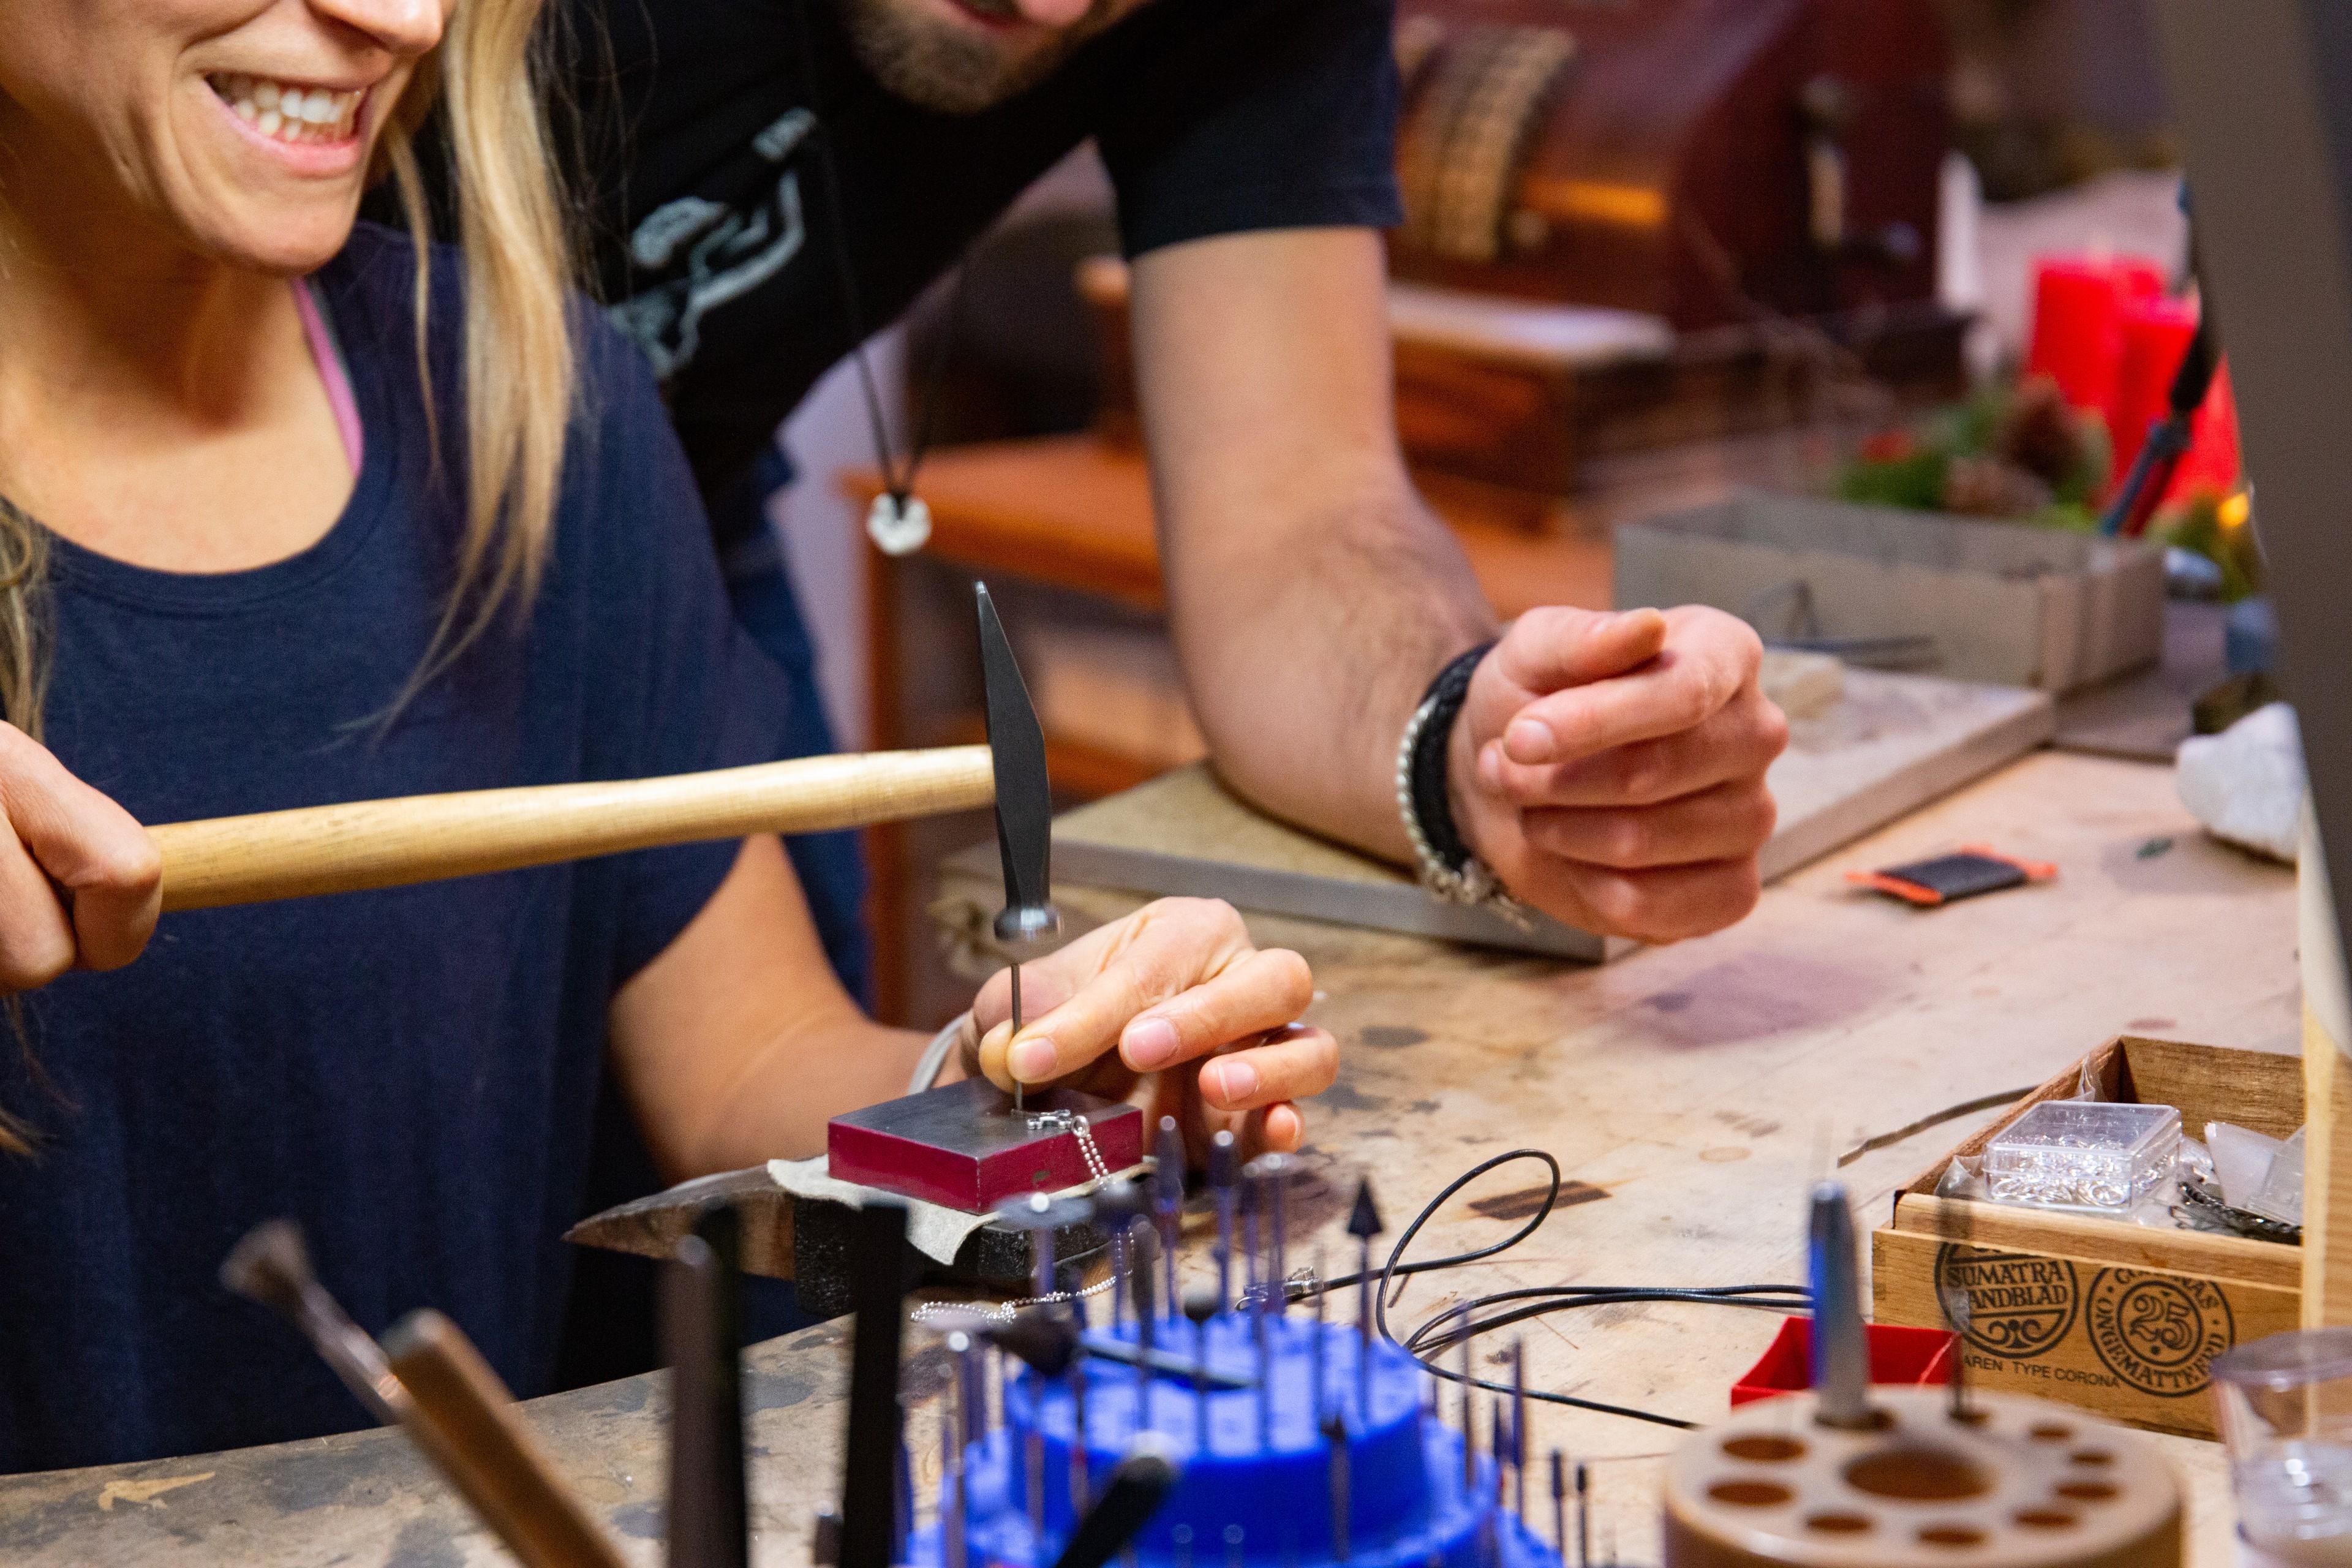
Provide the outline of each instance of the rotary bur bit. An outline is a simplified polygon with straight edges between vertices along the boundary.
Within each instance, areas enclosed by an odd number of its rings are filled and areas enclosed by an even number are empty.
[[[1050,1300],[1058,1294],[1055,1237],[1059,1231],[1090,1219],[1093,1209],[1082,1199],[1055,1199],[1042,1193],[1032,1193],[1005,1199],[994,1211],[1000,1224],[1030,1236],[1033,1264],[1033,1296],[1040,1304]]]
[[[1207,1332],[1209,1322],[1222,1312],[1217,1292],[1212,1288],[1202,1284],[1184,1293],[1182,1311],[1192,1326],[1196,1449],[1201,1456],[1208,1453],[1210,1434],[1208,1392]]]
[[[1128,1293],[1128,1278],[1133,1260],[1133,1226],[1147,1211],[1145,1196],[1138,1184],[1125,1178],[1105,1184],[1093,1196],[1094,1217],[1106,1234],[1111,1273],[1111,1333],[1118,1339],[1123,1327]]]
[[[1081,1352],[1080,1334],[1073,1323],[1049,1307],[1040,1305],[1023,1310],[1009,1322],[989,1330],[991,1339],[1002,1349],[1021,1360],[1040,1379],[1039,1396],[1042,1402],[1044,1382],[1069,1378]],[[1044,1541],[1044,1473],[1045,1449],[1042,1421],[1031,1420],[1024,1456],[1032,1531],[1042,1552]],[[1078,1393],[1073,1388],[1074,1421],[1083,1423],[1083,1415],[1075,1411]],[[1082,1453],[1083,1439],[1076,1446]]]
[[[1316,1257],[1313,1300],[1313,1331],[1309,1342],[1310,1368],[1310,1403],[1318,1428],[1322,1424],[1327,1385],[1326,1361],[1328,1278],[1327,1255],[1318,1247]]]
[[[1360,1417],[1369,1430],[1372,1420],[1370,1407],[1371,1350],[1374,1324],[1371,1259],[1371,1240],[1384,1230],[1367,1179],[1360,1179],[1347,1227],[1349,1234],[1357,1237],[1360,1248],[1358,1388]]]
[[[1320,1428],[1327,1444],[1328,1458],[1327,1482],[1335,1561],[1346,1562],[1349,1556],[1349,1528],[1351,1514],[1350,1450],[1349,1445],[1349,1431],[1343,1409],[1336,1408]]]
[[[1528,1407],[1525,1370],[1525,1342],[1523,1337],[1515,1337],[1511,1350],[1512,1370],[1512,1388],[1510,1418],[1511,1455],[1517,1511],[1524,1524],[1528,1520],[1529,1504],[1527,1481],[1527,1427]]]
[[[1231,1131],[1219,1131],[1212,1141],[1208,1173],[1217,1209],[1218,1227],[1215,1253],[1217,1268],[1216,1297],[1220,1314],[1227,1310],[1232,1300],[1232,1262],[1234,1245],[1238,1172],[1238,1151],[1236,1140]]]
[[[1257,1384],[1255,1401],[1258,1439],[1262,1451],[1272,1451],[1274,1379],[1267,1307],[1264,1297],[1254,1299],[1250,1318],[1254,1353],[1254,1366]]]
[[[1129,1276],[1137,1326],[1135,1373],[1138,1429],[1152,1426],[1150,1394],[1154,1380],[1155,1334],[1159,1313],[1154,1291],[1158,1277],[1155,1258],[1151,1256],[1152,1234],[1147,1229],[1134,1233],[1139,1251]]]
[[[1580,1461],[1575,1468],[1576,1552],[1576,1568],[1589,1568],[1591,1556],[1590,1526],[1590,1479],[1589,1465]]]
[[[942,1457],[940,1509],[943,1568],[967,1568],[968,1552],[964,1463],[975,1415],[970,1402],[976,1381],[971,1372],[976,1363],[972,1336],[960,1330],[948,1334],[945,1344],[957,1362],[959,1372],[952,1387],[953,1409],[941,1412]]]
[[[1162,1116],[1158,1126],[1151,1194],[1154,1218],[1162,1257],[1164,1296],[1171,1320],[1180,1310],[1181,1300],[1177,1279],[1177,1259],[1180,1242],[1186,1161],[1181,1133],[1174,1116]]]
[[[1489,1449],[1493,1458],[1491,1491],[1480,1511],[1478,1530],[1478,1554],[1481,1562],[1492,1568],[1499,1568],[1499,1526],[1502,1516],[1505,1466],[1509,1444],[1503,1400],[1496,1395],[1489,1400]]]
[[[1273,1369],[1268,1317],[1273,1282],[1265,1279],[1259,1268],[1260,1245],[1270,1226],[1270,1215],[1265,1213],[1265,1192],[1255,1163],[1244,1170],[1244,1209],[1247,1223],[1245,1255],[1249,1260],[1245,1306],[1250,1327],[1257,1386],[1255,1399],[1258,1440],[1261,1451],[1272,1450],[1273,1412]]]
[[[1264,1228],[1262,1208],[1263,1192],[1248,1166],[1242,1168],[1237,1184],[1237,1205],[1241,1222],[1241,1256],[1243,1260],[1241,1304],[1255,1314],[1261,1289],[1261,1252]]]
[[[1459,1366],[1461,1388],[1460,1425],[1463,1441],[1462,1489],[1465,1506],[1470,1506],[1475,1489],[1476,1435],[1474,1410],[1475,1383],[1472,1372],[1472,1355],[1468,1331],[1469,1324],[1465,1315],[1462,1338],[1459,1342]]]
[[[1568,1561],[1568,1537],[1566,1505],[1567,1489],[1565,1458],[1561,1450],[1555,1448],[1549,1454],[1550,1493],[1552,1504],[1553,1536],[1556,1554],[1564,1566]]]
[[[1267,1222],[1269,1242],[1268,1294],[1276,1315],[1287,1312],[1289,1282],[1286,1257],[1286,1187],[1297,1168],[1297,1162],[1287,1155],[1271,1152],[1252,1162],[1249,1170],[1264,1197],[1260,1206]]]

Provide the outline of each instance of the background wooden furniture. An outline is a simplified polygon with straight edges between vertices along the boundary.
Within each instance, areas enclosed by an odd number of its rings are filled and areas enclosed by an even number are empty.
[[[1576,1185],[1543,1230],[1517,1249],[1464,1274],[1413,1281],[1397,1312],[1414,1323],[1464,1292],[1560,1281],[1722,1283],[1801,1279],[1804,1190],[1830,1151],[1957,1101],[2038,1079],[2121,1030],[2291,1051],[2298,1033],[2293,879],[2202,838],[2158,767],[2043,752],[1773,887],[1750,920],[1717,936],[1584,968],[1310,923],[1254,919],[1256,939],[1303,950],[1324,993],[1310,1014],[1346,1044],[1341,1082],[1311,1107],[1312,1165],[1332,1176],[1332,1204],[1294,1207],[1293,1258],[1349,1255],[1338,1198],[1357,1169],[1370,1170],[1392,1226],[1472,1162],[1525,1145],[1550,1150]],[[0,1479],[0,1550],[14,1568],[131,1568],[158,1562],[283,1565],[396,1560],[488,1568],[504,1558],[394,1432],[368,1432],[247,1452]],[[1529,1384],[1711,1420],[1779,1325],[1769,1314],[1649,1305],[1529,1325]],[[830,1325],[759,1347],[748,1387],[761,1564],[804,1568],[810,1515],[835,1491],[846,1361],[844,1330]],[[525,1411],[560,1469],[648,1568],[658,1562],[665,1394],[656,1375],[534,1402]],[[1659,1460],[1671,1435],[1625,1420],[1539,1409],[1531,1436],[1598,1462],[1596,1537],[1632,1562],[1654,1562]],[[1980,839],[2061,866],[2055,881],[1923,913],[1848,889],[1843,869],[1895,863]],[[2190,1485],[2194,1564],[2227,1568],[2232,1550],[2221,1453],[2213,1444],[2158,1439]],[[1963,1120],[1866,1156],[1844,1169],[1864,1231],[1936,1140],[1948,1146],[1977,1125]],[[1460,1204],[1425,1236],[1432,1253],[1497,1240],[1518,1224]],[[910,1342],[908,1390],[919,1399],[944,1385],[946,1360],[918,1332]],[[1062,893],[1073,926],[1113,916],[1133,900],[1070,887]],[[927,1399],[908,1433],[925,1497],[934,1484],[937,1446]],[[1521,1166],[1470,1198],[1496,1199],[1536,1180]]]

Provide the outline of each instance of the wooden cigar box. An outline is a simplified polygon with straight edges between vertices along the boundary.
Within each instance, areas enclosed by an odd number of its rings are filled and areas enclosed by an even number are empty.
[[[2294,1057],[2121,1036],[2055,1076],[1997,1122],[1939,1158],[1895,1194],[1891,1217],[1871,1235],[1873,1314],[1877,1322],[1948,1329],[1944,1293],[1967,1292],[1962,1356],[1970,1384],[2071,1404],[2137,1426],[2204,1437],[2216,1436],[2210,1369],[2213,1358],[2236,1345],[2300,1326],[2302,1250],[2298,1246],[2202,1231],[2176,1230],[1999,1203],[1937,1198],[1936,1187],[1955,1157],[1980,1154],[2000,1132],[2037,1102],[2074,1097],[2086,1068],[2108,1100],[2177,1106],[2185,1136],[2201,1138],[2207,1121],[2221,1120],[2284,1139],[2304,1122],[2303,1064]]]

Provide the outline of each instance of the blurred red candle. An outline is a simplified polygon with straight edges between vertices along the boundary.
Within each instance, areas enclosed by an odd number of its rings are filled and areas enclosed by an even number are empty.
[[[2050,256],[2037,261],[2034,272],[2034,307],[2026,373],[2051,377],[2071,406],[2102,416],[2112,427],[2123,340],[2118,313],[2126,302],[2163,294],[2163,270],[2150,259],[2135,257]]]

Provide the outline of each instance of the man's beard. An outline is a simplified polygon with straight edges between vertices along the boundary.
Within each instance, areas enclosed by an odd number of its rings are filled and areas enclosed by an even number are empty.
[[[1034,48],[1010,55],[949,25],[929,25],[897,0],[838,0],[852,45],[862,65],[891,93],[922,108],[948,114],[972,114],[992,108],[1046,78],[1078,47],[1131,6],[1120,0],[1095,0],[1087,16]],[[975,0],[974,9],[1012,14],[1001,0]]]

